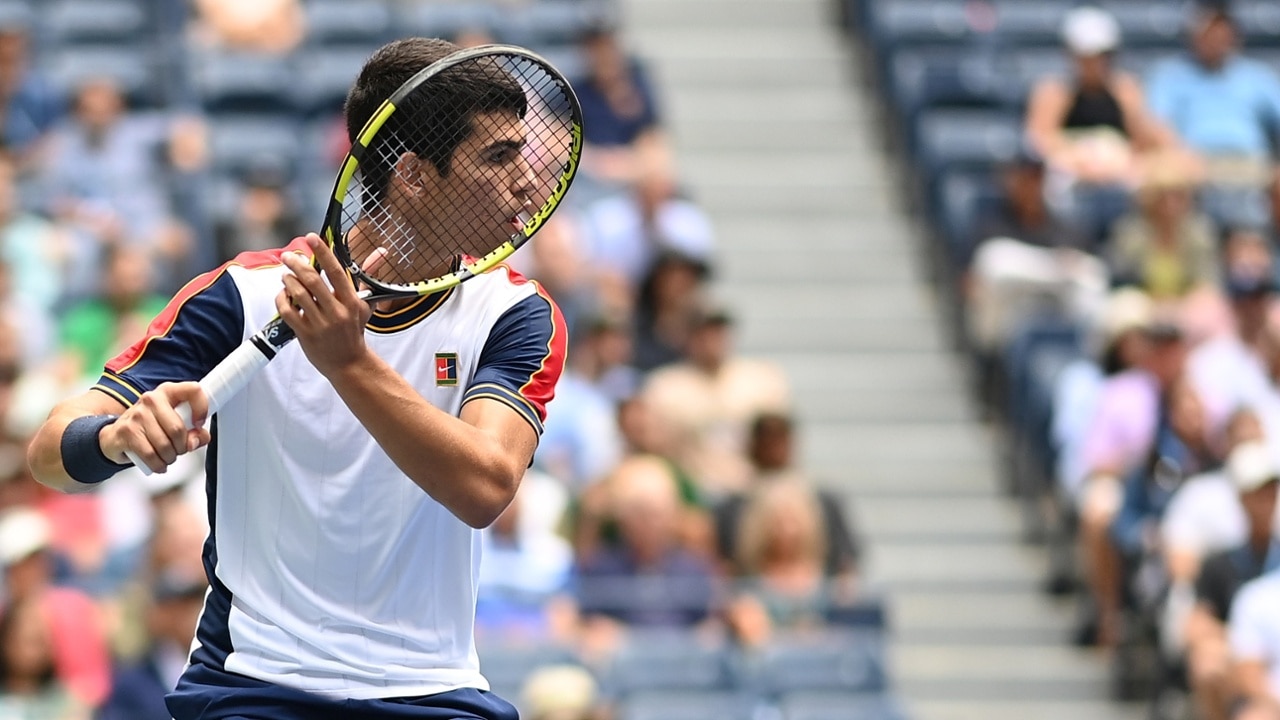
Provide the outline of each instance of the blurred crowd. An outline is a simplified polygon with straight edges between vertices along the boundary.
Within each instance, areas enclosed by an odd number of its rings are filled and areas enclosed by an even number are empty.
[[[1022,141],[999,173],[1000,201],[980,210],[972,226],[973,249],[959,276],[965,335],[980,364],[983,394],[997,413],[1006,412],[1011,377],[1032,377],[1048,386],[1047,469],[1056,520],[1066,524],[1076,552],[1068,573],[1082,581],[1080,643],[1111,649],[1122,662],[1132,662],[1136,646],[1153,648],[1160,717],[1179,717],[1164,700],[1175,696],[1199,718],[1280,718],[1280,520],[1275,502],[1280,476],[1280,319],[1275,255],[1280,225],[1280,179],[1275,158],[1280,136],[1280,80],[1274,68],[1251,57],[1238,16],[1229,2],[1203,0],[1185,5],[1183,30],[1186,47],[1153,62],[1141,76],[1121,68],[1125,41],[1117,17],[1101,7],[1081,6],[1066,12],[1059,29],[1066,72],[1039,76],[1026,99]],[[1080,351],[1051,367],[1025,350],[1047,323],[1077,331]],[[1014,434],[1034,434],[1013,409]]]
[[[395,20],[423,11],[442,33],[465,45],[523,37],[495,18],[542,8],[556,33],[530,43],[572,72],[585,115],[584,165],[567,204],[510,264],[544,284],[563,310],[570,329],[569,359],[534,462],[512,506],[486,532],[476,620],[484,671],[531,719],[586,720],[606,717],[613,698],[609,667],[639,637],[671,636],[734,647],[748,654],[786,635],[817,634],[852,617],[866,594],[858,581],[860,547],[841,498],[820,490],[798,459],[800,434],[784,369],[734,350],[735,313],[710,291],[718,249],[709,217],[682,185],[653,79],[622,42],[614,6],[583,1],[443,4],[409,0],[366,3],[340,21],[346,3],[303,0],[112,0],[108,2],[0,2],[0,602],[0,718],[139,720],[169,718],[161,699],[183,667],[206,587],[201,555],[208,524],[202,458],[193,453],[161,476],[124,471],[90,495],[59,495],[36,484],[25,466],[25,443],[53,403],[94,383],[104,363],[140,336],[174,291],[191,277],[243,252],[276,247],[315,227],[345,145],[338,103],[264,109],[284,88],[263,86],[259,71],[282,59],[367,54],[399,26],[366,27],[376,10]],[[551,647],[565,651],[560,660],[526,678],[530,665],[502,674],[502,653]],[[143,47],[165,57],[164,74],[139,83],[118,53]],[[281,127],[306,127],[297,156],[260,151],[259,141]],[[58,57],[105,57],[59,75]],[[327,82],[344,91],[359,64]],[[241,70],[210,79],[222,62]]]

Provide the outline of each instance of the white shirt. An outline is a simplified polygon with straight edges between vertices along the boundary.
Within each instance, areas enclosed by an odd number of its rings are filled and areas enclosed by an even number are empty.
[[[273,362],[217,414],[207,476],[213,503],[206,567],[211,585],[191,661],[276,684],[336,698],[360,699],[427,695],[463,687],[488,688],[479,668],[472,635],[481,549],[481,535],[424,492],[400,471],[294,343],[281,350]],[[456,288],[371,320],[365,342],[434,406],[456,416],[465,402],[482,396],[516,409],[540,433],[545,406],[563,367],[565,334],[562,317],[537,286],[501,267]],[[284,270],[277,251],[245,254],[223,269],[197,279],[179,294],[144,339],[111,362],[96,388],[129,402],[165,380],[195,379],[272,318]]]
[[[1280,573],[1272,572],[1244,584],[1235,597],[1229,615],[1228,636],[1232,654],[1240,661],[1261,661],[1267,666],[1269,687],[1273,697],[1280,698]]]
[[[1247,540],[1248,523],[1236,489],[1223,471],[1214,471],[1198,475],[1190,479],[1176,491],[1170,501],[1161,524],[1163,542],[1170,547],[1196,552],[1202,558],[1212,553],[1239,546]]]

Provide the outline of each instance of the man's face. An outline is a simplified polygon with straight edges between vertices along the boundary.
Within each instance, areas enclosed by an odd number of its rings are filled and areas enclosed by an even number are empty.
[[[1204,21],[1195,30],[1192,39],[1192,50],[1201,63],[1210,68],[1216,68],[1222,65],[1236,46],[1236,38],[1235,31],[1230,22],[1219,18],[1212,18]]]
[[[1277,497],[1277,488],[1280,483],[1272,481],[1252,491],[1240,493],[1240,499],[1250,526],[1258,532],[1269,532],[1272,525],[1272,520],[1274,516]]]
[[[445,224],[445,232],[463,230],[457,243],[471,254],[482,254],[499,245],[523,224],[517,217],[527,209],[537,181],[524,152],[527,141],[527,126],[513,113],[498,112],[478,115],[472,120],[472,132],[453,152],[449,176],[441,178],[433,172],[434,196],[442,201],[446,219],[451,216],[455,222]]]

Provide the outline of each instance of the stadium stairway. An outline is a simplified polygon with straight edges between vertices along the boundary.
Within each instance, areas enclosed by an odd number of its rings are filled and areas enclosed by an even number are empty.
[[[737,310],[740,352],[774,359],[787,368],[796,391],[806,462],[824,484],[844,494],[868,549],[867,576],[886,596],[891,626],[891,683],[912,720],[1103,720],[1139,717],[1138,710],[1108,701],[1107,665],[1100,655],[1068,646],[1073,612],[1040,592],[1047,565],[1043,550],[1023,543],[1016,505],[999,490],[997,442],[972,408],[960,359],[953,351],[920,257],[920,234],[903,208],[870,91],[859,85],[856,55],[840,34],[824,0],[624,0],[628,43],[651,63],[675,142],[680,173],[714,218],[721,250],[719,289]]]

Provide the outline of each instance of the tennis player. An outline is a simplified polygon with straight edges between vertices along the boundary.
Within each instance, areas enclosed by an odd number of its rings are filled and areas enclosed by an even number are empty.
[[[513,706],[487,691],[472,638],[480,533],[508,505],[534,452],[545,411],[564,363],[566,329],[558,309],[539,287],[502,266],[455,288],[375,311],[362,301],[329,247],[312,234],[280,250],[247,254],[187,284],[137,342],[109,363],[94,388],[57,406],[32,443],[28,459],[41,482],[69,493],[89,489],[122,468],[128,449],[156,471],[207,443],[210,535],[203,554],[210,585],[186,672],[166,702],[175,719],[298,720],[351,718],[514,719]],[[422,198],[457,197],[505,212],[528,201],[531,177],[519,153],[494,154],[494,146],[518,147],[519,107],[497,113],[511,122],[477,123],[429,177],[441,192],[416,193]],[[299,337],[207,424],[207,401],[194,381],[279,312]],[[348,95],[346,124],[353,139],[382,101],[415,72],[458,48],[439,40],[409,39],[388,44],[371,57]],[[461,68],[457,80],[479,94],[493,91],[493,77]],[[195,429],[186,429],[174,408],[190,402]],[[388,191],[414,195],[397,172]],[[451,207],[432,207],[433,218],[447,220]]]

